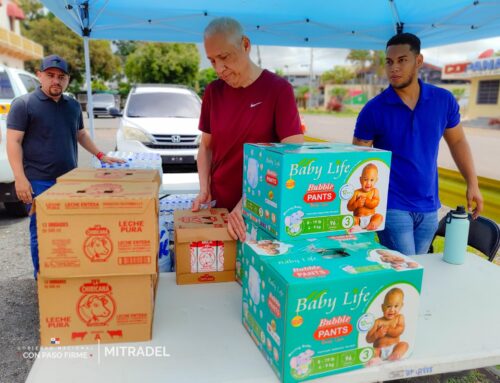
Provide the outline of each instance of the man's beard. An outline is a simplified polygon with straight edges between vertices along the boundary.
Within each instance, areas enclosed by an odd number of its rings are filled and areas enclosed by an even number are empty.
[[[396,89],[403,89],[407,87],[412,83],[414,79],[414,75],[411,75],[407,81],[401,84],[397,85],[395,85],[391,84],[392,87]]]
[[[53,97],[55,97],[59,96],[63,93],[62,88],[51,88],[53,87],[49,88],[49,95]],[[58,90],[55,90],[56,89]]]

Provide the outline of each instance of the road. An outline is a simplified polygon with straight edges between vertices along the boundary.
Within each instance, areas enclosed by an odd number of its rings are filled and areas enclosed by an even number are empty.
[[[0,383],[13,383],[24,382],[33,361],[22,356],[25,351],[36,350],[39,341],[38,326],[38,316],[36,286],[32,276],[32,267],[29,248],[29,219],[9,218],[1,205],[0,208],[0,363]],[[466,130],[479,174],[488,177],[500,179],[500,168],[496,166],[500,159],[497,149],[500,145],[500,131],[473,128]],[[308,135],[328,140],[351,142],[355,118],[338,118],[322,115],[304,115],[309,130]],[[115,136],[118,120],[103,118],[96,120],[95,140],[101,150],[106,151],[115,149]],[[439,156],[439,166],[454,168],[448,150],[444,147]],[[79,166],[91,166],[91,156],[80,148],[79,153]]]
[[[464,122],[465,132],[470,145],[478,175],[499,180],[500,180],[500,166],[497,165],[500,160],[500,155],[498,149],[500,146],[500,130],[484,128],[471,128],[467,127],[467,122]],[[302,115],[305,121],[308,129],[306,134],[312,137],[333,141],[351,143],[355,124],[355,118],[336,118],[329,115]],[[444,140],[441,140],[440,149],[438,159],[438,165],[445,168],[457,170],[450,153]]]

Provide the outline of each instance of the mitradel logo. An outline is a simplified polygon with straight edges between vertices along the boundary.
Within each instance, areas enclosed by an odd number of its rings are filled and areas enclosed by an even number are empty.
[[[17,347],[17,353],[20,358],[32,360],[37,359],[84,359],[97,358],[98,364],[101,364],[105,358],[164,358],[172,356],[167,351],[166,346],[134,346],[112,345],[101,345],[98,340],[97,344],[91,345],[71,346],[70,349],[64,346],[47,347],[33,346],[22,346]]]

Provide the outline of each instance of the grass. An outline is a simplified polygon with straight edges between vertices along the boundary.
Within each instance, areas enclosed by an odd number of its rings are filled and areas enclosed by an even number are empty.
[[[357,117],[359,113],[359,110],[355,110],[347,107],[344,107],[342,111],[338,112],[333,112],[318,108],[312,109],[308,109],[300,108],[299,110],[300,114],[305,115],[303,114],[322,115],[329,115],[335,117],[344,118]]]

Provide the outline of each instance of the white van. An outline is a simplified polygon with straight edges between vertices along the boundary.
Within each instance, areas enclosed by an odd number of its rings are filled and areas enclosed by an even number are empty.
[[[27,216],[25,204],[18,200],[15,192],[14,181],[14,177],[7,157],[6,146],[6,122],[7,116],[12,100],[17,97],[35,90],[40,85],[38,78],[32,74],[25,71],[0,65],[0,203],[4,204],[9,214],[16,216]]]

